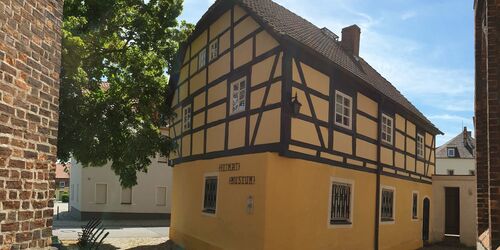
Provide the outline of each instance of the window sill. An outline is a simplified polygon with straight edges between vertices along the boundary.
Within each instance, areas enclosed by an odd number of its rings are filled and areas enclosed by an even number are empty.
[[[384,222],[392,222],[395,220],[391,218],[382,218],[381,221]]]
[[[331,220],[330,223],[330,225],[352,225],[352,223],[348,221],[335,221]]]

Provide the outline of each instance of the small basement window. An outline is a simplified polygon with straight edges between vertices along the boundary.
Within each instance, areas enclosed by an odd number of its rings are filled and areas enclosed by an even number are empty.
[[[351,197],[352,193],[351,188],[351,184],[337,182],[333,182],[332,184],[331,201],[330,224],[351,224],[351,216],[352,206]]]
[[[216,176],[207,176],[205,177],[204,190],[203,211],[204,213],[215,214],[216,210],[217,195],[218,177]]]
[[[393,221],[394,219],[394,190],[386,188],[382,188],[381,201],[381,220],[384,221]]]

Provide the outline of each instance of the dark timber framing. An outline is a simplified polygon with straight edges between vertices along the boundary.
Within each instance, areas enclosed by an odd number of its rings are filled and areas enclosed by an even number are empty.
[[[388,98],[368,84],[339,66],[334,64],[312,50],[284,36],[275,32],[244,6],[240,6],[249,13],[235,22],[233,4],[228,1],[205,14],[186,44],[190,44],[202,32],[207,31],[206,45],[201,49],[207,49],[206,65],[192,73],[190,66],[194,57],[190,46],[183,45],[183,53],[189,53],[189,60],[182,65],[188,67],[188,77],[177,84],[178,75],[171,78],[171,86],[177,90],[188,83],[188,97],[181,101],[178,93],[172,109],[181,108],[187,104],[193,105],[194,97],[205,92],[205,106],[192,112],[192,119],[196,114],[204,113],[204,124],[197,127],[192,126],[189,130],[177,132],[175,128],[182,123],[182,117],[172,124],[175,141],[182,141],[183,136],[190,136],[190,156],[182,156],[182,145],[179,151],[179,157],[171,161],[173,165],[190,161],[235,155],[265,152],[276,152],[283,156],[319,162],[335,166],[377,174],[377,186],[381,175],[430,184],[429,171],[430,166],[436,164],[430,161],[434,153],[435,134],[440,132],[423,121],[398,104]],[[263,113],[277,108],[281,109],[279,142],[262,145],[254,145]],[[230,56],[230,73],[220,76],[192,93],[189,86],[190,78],[205,70],[207,82],[209,80],[208,66],[227,54]],[[352,97],[351,130],[335,125],[334,119],[335,93],[336,89]],[[242,112],[230,115],[230,88],[231,80],[240,76],[247,76],[246,110]],[[299,119],[313,123],[317,133],[320,145],[313,145],[291,139],[291,119]],[[327,75],[330,79],[329,96],[308,87],[302,69],[301,62]],[[228,150],[229,122],[244,117],[246,126],[244,147]],[[274,55],[273,65],[268,81],[251,86],[251,66]],[[225,123],[224,149],[216,152],[207,152],[207,129]],[[311,116],[300,114],[292,116],[291,105],[292,87],[304,91],[307,100],[298,100],[308,103],[311,110]],[[247,41],[252,38],[252,60],[234,70],[234,48]],[[267,31],[279,44],[276,48],[256,57],[256,35],[262,31]],[[234,26],[249,16],[253,18],[261,27],[250,33],[234,44]],[[393,117],[393,144],[383,144],[380,140],[380,130],[381,112]],[[210,24],[223,13],[231,10],[231,26],[212,39],[209,32]],[[333,130],[352,136],[352,155],[333,150],[334,141]],[[377,140],[356,132],[358,114],[377,123]],[[356,143],[358,139],[377,145],[377,161],[371,160],[356,156]],[[361,93],[378,103],[378,117],[374,117],[357,109],[357,93]],[[209,45],[230,31],[230,48],[221,52],[215,60],[209,60]],[[409,137],[406,120],[415,124],[416,132],[423,132],[424,140],[424,159],[419,159],[416,154],[417,138]],[[208,105],[208,90],[219,83],[227,79],[227,96]],[[331,110],[328,115],[328,121],[319,120],[312,101],[311,95],[328,102]],[[226,117],[217,121],[208,122],[208,109],[226,103]],[[266,105],[271,85],[281,81],[281,102],[273,104]],[[193,155],[193,134],[203,130],[204,143],[202,154]],[[259,108],[251,109],[251,92],[265,87],[264,97]],[[392,151],[393,167],[380,162],[380,149],[382,145]],[[290,145],[313,150],[317,154],[311,155],[289,150]],[[296,63],[302,85],[292,80],[292,62]],[[405,119],[405,132],[396,128],[396,112]],[[322,152],[342,157],[342,162],[320,157]],[[404,138],[404,150],[396,147],[396,137],[399,132]],[[406,151],[409,138],[415,141],[415,155]],[[404,159],[404,168],[396,167],[396,153],[402,154]],[[415,158],[415,169],[407,169],[407,157]],[[258,115],[253,134],[250,130],[251,115]],[[273,77],[280,58],[282,71],[280,77]],[[424,166],[424,174],[415,173],[419,160]],[[429,148],[426,143],[426,132],[433,136]],[[328,139],[324,140],[321,127],[327,128]],[[348,159],[362,162],[361,166],[348,163]],[[376,165],[376,169],[369,168],[367,164]]]

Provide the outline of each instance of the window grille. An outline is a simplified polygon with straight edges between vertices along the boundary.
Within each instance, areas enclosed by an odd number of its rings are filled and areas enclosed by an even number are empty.
[[[393,220],[393,208],[394,190],[384,189],[382,191],[381,211],[381,219],[384,221],[389,221]]]
[[[190,129],[191,127],[191,106],[188,106],[183,109],[183,129],[186,130]]]
[[[350,220],[351,210],[351,185],[342,183],[336,183],[336,182],[332,184],[331,208],[330,215],[330,224],[341,224],[350,223],[351,219]]]
[[[216,209],[217,193],[217,177],[215,176],[209,176],[205,178],[204,203],[203,201],[203,212],[208,213],[215,214]]]

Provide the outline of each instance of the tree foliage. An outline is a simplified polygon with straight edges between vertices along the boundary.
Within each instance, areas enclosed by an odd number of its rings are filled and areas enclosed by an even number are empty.
[[[58,158],[64,162],[73,157],[85,166],[102,166],[109,162],[114,172],[119,176],[122,186],[129,187],[137,184],[137,172],[146,171],[151,159],[159,153],[164,156],[176,147],[172,139],[161,134],[160,128],[165,126],[165,121],[173,117],[173,112],[167,104],[166,99],[169,94],[167,83],[168,75],[173,68],[175,56],[181,42],[186,39],[194,26],[177,20],[182,10],[182,0],[65,0],[64,7],[62,65],[61,77]]]

